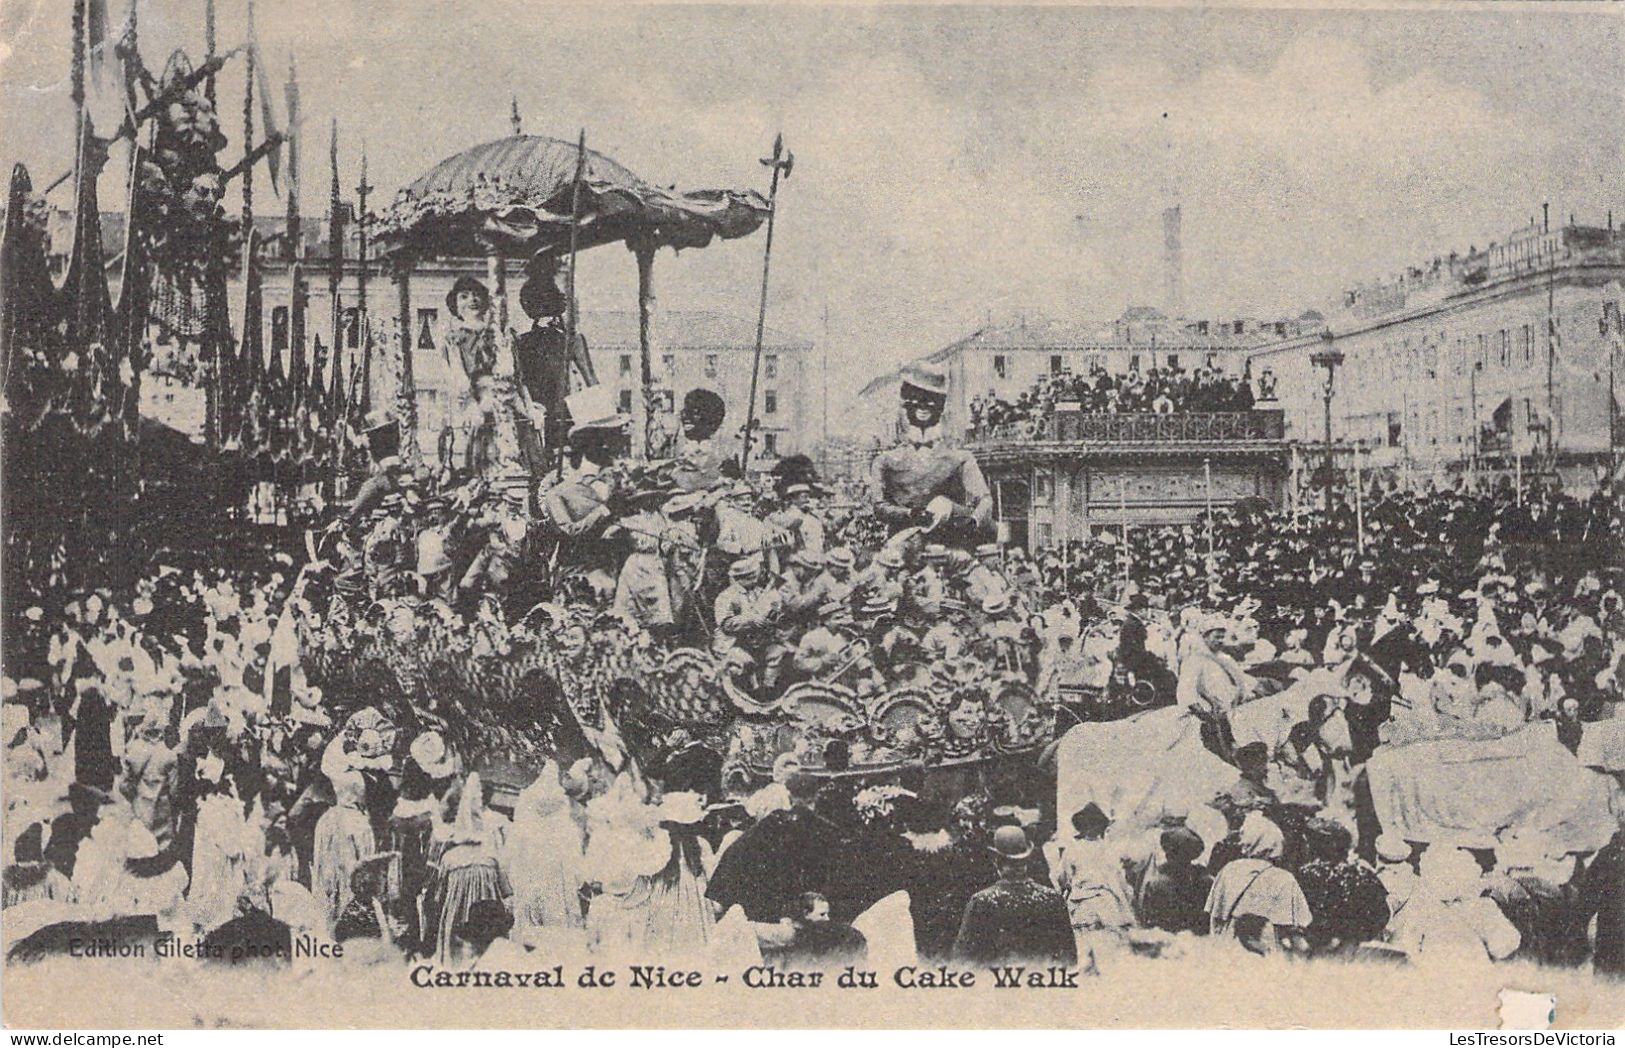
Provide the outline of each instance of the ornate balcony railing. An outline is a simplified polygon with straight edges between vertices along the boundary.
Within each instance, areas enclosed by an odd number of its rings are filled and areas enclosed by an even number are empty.
[[[972,445],[989,446],[1046,442],[1071,442],[1109,444],[1155,443],[1198,443],[1276,441],[1284,439],[1284,413],[1276,408],[1240,412],[1167,414],[1139,413],[1089,414],[1060,411],[1050,418],[1029,420],[973,430],[969,438]]]

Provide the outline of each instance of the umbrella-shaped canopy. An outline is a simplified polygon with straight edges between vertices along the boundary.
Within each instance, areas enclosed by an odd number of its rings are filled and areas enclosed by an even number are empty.
[[[402,190],[376,227],[384,252],[412,257],[477,257],[493,251],[507,258],[557,255],[568,251],[573,181],[578,158],[577,145],[545,136],[517,135],[476,146],[445,160]],[[754,232],[768,216],[768,203],[757,191],[703,190],[685,192],[650,185],[611,158],[587,149],[580,194],[579,249],[628,240],[678,248],[704,247],[714,238],[734,239]]]

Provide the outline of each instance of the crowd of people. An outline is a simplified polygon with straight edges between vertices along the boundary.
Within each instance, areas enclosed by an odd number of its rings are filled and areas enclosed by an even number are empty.
[[[1105,966],[1115,951],[1162,952],[1182,934],[1221,934],[1254,951],[1455,953],[1621,969],[1619,882],[1625,835],[1591,855],[1558,854],[1526,835],[1477,852],[1408,841],[1373,825],[1345,794],[1373,752],[1423,738],[1489,739],[1547,720],[1572,752],[1615,715],[1625,624],[1618,571],[1603,556],[1566,563],[1549,552],[1594,549],[1612,507],[1553,496],[1447,493],[1374,497],[1363,554],[1347,515],[1244,513],[1215,522],[1211,555],[1203,528],[1145,529],[1122,541],[1040,552],[944,550],[926,542],[869,543],[850,566],[838,545],[813,561],[808,527],[769,561],[759,549],[730,562],[714,626],[780,686],[840,647],[855,601],[869,625],[937,660],[995,660],[1026,645],[1013,665],[1061,703],[1120,690],[1189,710],[1210,750],[1235,766],[1235,784],[1207,805],[1165,814],[1158,827],[1120,824],[1097,804],[1057,813],[974,780],[948,795],[906,775],[849,779],[812,773],[825,755],[782,754],[768,783],[723,787],[719,754],[692,740],[615,766],[611,747],[541,773],[515,795],[499,795],[439,729],[395,725],[378,707],[338,708],[304,675],[299,653],[310,626],[373,606],[440,616],[467,633],[504,617],[490,602],[432,598],[435,571],[399,564],[404,584],[360,561],[372,588],[345,589],[343,559],[251,578],[161,570],[128,595],[82,593],[61,607],[28,609],[16,650],[46,653],[37,674],[6,679],[6,903],[83,921],[140,918],[218,944],[306,934],[359,943],[351,952],[448,966],[511,967],[526,951],[674,949],[766,957],[784,965],[838,963],[911,940],[920,956],[985,963],[1022,958]],[[866,591],[806,603],[802,638],[750,641],[729,601],[867,576]],[[1327,683],[1306,717],[1267,743],[1238,730],[1248,705],[1314,673]],[[627,588],[600,583],[569,598],[613,608]],[[409,519],[400,493],[368,528]],[[652,642],[682,644],[680,630]]]
[[[1138,368],[1117,376],[1097,362],[1083,375],[1065,371],[1041,375],[1033,385],[1010,402],[991,390],[973,398],[970,407],[972,433],[993,432],[1012,426],[1041,425],[1053,416],[1057,403],[1075,403],[1084,414],[1152,413],[1167,414],[1240,412],[1252,409],[1255,399],[1250,376],[1232,376],[1205,365],[1190,372],[1178,365],[1150,368],[1142,373]]]
[[[367,434],[373,473],[304,543],[259,565],[156,562],[129,591],[35,591],[35,604],[7,609],[5,899],[11,956],[47,955],[89,927],[178,936],[235,959],[254,943],[337,942],[380,962],[494,972],[573,950],[646,958],[650,949],[793,967],[917,957],[986,965],[1028,959],[1099,969],[1123,952],[1178,953],[1184,935],[1209,935],[1257,953],[1518,957],[1618,974],[1622,966],[1619,689],[1625,629],[1615,501],[1538,491],[1372,490],[1358,509],[1276,511],[1248,503],[1190,526],[1114,529],[1035,555],[993,541],[990,494],[973,456],[939,442],[947,378],[922,366],[905,375],[900,393],[911,439],[876,457],[869,501],[838,504],[803,456],[751,479],[715,449],[722,401],[704,389],[684,397],[681,453],[668,461],[628,463],[624,424],[599,386],[564,397],[563,455],[542,473],[487,467],[522,454],[472,455],[436,478],[409,469],[390,424]],[[1556,840],[1533,802],[1485,838],[1462,842],[1378,819],[1368,769],[1391,754],[1549,736],[1582,804],[1586,835]],[[1220,773],[1211,797],[1114,807],[1109,791],[1062,807],[1069,747],[1102,726],[1147,734],[1169,724],[1195,741],[1167,782]],[[704,694],[662,698],[654,678],[688,666]],[[776,703],[795,687],[813,687],[831,718]]]

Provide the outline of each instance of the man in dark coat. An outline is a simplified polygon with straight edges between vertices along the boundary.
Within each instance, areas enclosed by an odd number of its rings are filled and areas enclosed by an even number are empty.
[[[843,850],[840,829],[813,811],[820,784],[816,777],[800,772],[791,774],[785,784],[793,805],[789,810],[770,813],[746,831],[723,854],[709,882],[706,896],[726,910],[738,904],[752,921],[770,923],[795,916],[802,894],[815,891],[829,899],[832,919],[847,924],[858,915],[843,904],[842,893],[832,890],[839,865],[851,861]]]
[[[958,960],[984,966],[1028,962],[1075,966],[1078,961],[1077,947],[1065,899],[1060,893],[1031,879],[1029,863],[1034,850],[1020,826],[1002,826],[994,833],[993,848],[1001,879],[973,896],[965,911],[952,955]]]
[[[1625,829],[1621,829],[1594,857],[1585,872],[1580,889],[1581,920],[1586,919],[1593,913],[1598,917],[1593,966],[1596,973],[1625,979]]]

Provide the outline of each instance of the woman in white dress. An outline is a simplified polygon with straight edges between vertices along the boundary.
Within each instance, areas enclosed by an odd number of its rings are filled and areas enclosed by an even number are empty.
[[[236,917],[238,901],[248,887],[250,833],[243,806],[232,779],[226,775],[223,757],[212,744],[197,762],[198,796],[192,846],[191,880],[187,892],[187,912],[193,924],[206,931],[220,926]]]
[[[536,780],[519,795],[515,805],[513,825],[505,849],[506,863],[513,889],[513,936],[523,941],[532,938],[539,928],[581,930],[584,926],[580,895],[583,859],[583,838],[554,763],[545,764]]]
[[[351,899],[351,876],[364,860],[376,853],[377,845],[365,804],[365,768],[387,768],[390,763],[379,732],[369,729],[353,735],[348,730],[337,734],[324,751],[320,768],[333,787],[336,804],[321,815],[316,828],[312,865],[312,891],[322,906],[330,932]]]
[[[706,812],[699,793],[681,792],[665,796],[658,810],[659,824],[670,840],[670,855],[663,867],[651,878],[646,945],[682,957],[692,956],[711,945],[716,921],[715,908],[706,897],[707,871],[710,866],[711,847],[697,832]]]

